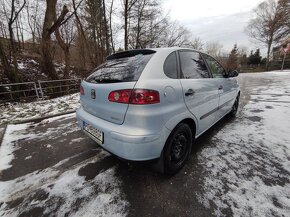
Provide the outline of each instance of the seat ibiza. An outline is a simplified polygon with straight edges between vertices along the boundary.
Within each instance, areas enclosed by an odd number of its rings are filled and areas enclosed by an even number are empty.
[[[109,152],[123,159],[134,161],[141,161],[158,159],[163,171],[168,174],[173,174],[182,168],[189,156],[194,140],[226,115],[235,116],[238,108],[240,92],[239,85],[234,77],[238,75],[237,71],[226,72],[219,62],[212,57],[196,50],[180,48],[160,48],[156,49],[150,49],[130,50],[113,54],[107,58],[105,62],[93,71],[91,75],[81,83],[80,92],[80,101],[81,105],[77,112],[78,123],[84,132],[103,148]]]

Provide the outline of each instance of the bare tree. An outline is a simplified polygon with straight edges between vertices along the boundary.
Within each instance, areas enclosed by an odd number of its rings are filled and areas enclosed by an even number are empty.
[[[86,11],[85,15],[86,23],[88,28],[87,29],[88,39],[91,44],[90,47],[91,52],[94,54],[93,63],[96,66],[102,63],[107,55],[110,53],[110,37],[108,24],[106,12],[105,8],[106,6],[104,1],[102,0],[87,0],[86,3]]]
[[[38,39],[39,41],[40,35],[38,35],[38,29],[40,25],[40,23],[39,23],[41,19],[40,14],[40,8],[39,0],[34,0],[36,1],[29,1],[26,6],[27,22],[30,32],[32,39],[33,48],[35,48],[35,44]]]
[[[58,19],[56,19],[56,6],[57,0],[47,0],[46,3],[47,7],[46,8],[45,16],[43,25],[42,38],[42,72],[48,75],[49,78],[54,79],[58,79],[58,76],[54,67],[53,62],[51,44],[51,36],[62,24],[67,13],[69,12],[66,6],[64,6]]]
[[[1,66],[3,67],[3,71],[6,76],[11,83],[18,83],[20,80],[19,75],[16,70],[12,68],[7,58],[7,54],[6,53],[3,45],[0,39],[0,54]]]
[[[272,0],[268,0],[259,4],[257,8],[254,9],[254,13],[255,17],[251,20],[246,28],[246,31],[249,36],[258,41],[259,41],[267,46],[267,61],[266,65],[267,71],[269,68],[270,55],[271,49],[273,44],[278,42],[288,34],[289,34],[289,11],[288,0],[278,0],[280,1]]]
[[[71,19],[70,20],[60,27],[57,28],[54,33],[55,33],[55,36],[59,45],[63,51],[65,60],[64,58],[65,65],[63,78],[66,79],[69,77],[69,74],[71,63],[70,47],[73,41],[75,40],[76,34],[74,26],[75,26],[75,22]]]
[[[18,74],[18,68],[16,52],[17,52],[15,44],[15,39],[13,30],[13,26],[18,17],[20,13],[23,9],[26,3],[26,0],[24,0],[23,4],[22,4],[18,10],[16,9],[15,4],[15,0],[12,0],[11,3],[11,7],[10,16],[8,22],[9,35],[10,41],[12,61],[14,66],[15,73]]]
[[[110,30],[111,46],[113,54],[115,52],[115,48],[113,36],[113,29],[112,25],[113,26],[112,22],[113,14],[114,10],[113,12],[114,2],[114,0],[111,0],[110,8],[109,13],[109,26]]]
[[[190,31],[176,21],[175,21],[170,24],[169,25],[166,34],[168,35],[167,39],[166,44],[168,47],[177,46],[185,46],[189,44],[190,39],[191,35]]]
[[[216,58],[220,57],[222,53],[222,49],[223,47],[220,43],[216,42],[207,42],[205,46],[205,52],[209,54],[210,55],[211,55]]]
[[[86,64],[86,56],[88,56],[90,61],[90,63],[94,63],[94,59],[92,53],[91,51],[90,53],[90,48],[91,46],[89,44],[87,35],[84,26],[86,22],[80,17],[77,10],[81,5],[82,1],[77,4],[76,0],[72,0],[75,18],[75,19],[77,26],[78,33],[77,37],[76,42],[79,48],[78,51],[79,51],[79,55],[82,60],[81,64],[81,68],[84,69]]]
[[[194,37],[190,42],[189,47],[190,47],[197,50],[203,50],[204,43],[202,42],[201,38],[197,37]]]
[[[128,50],[128,38],[129,34],[128,27],[129,18],[131,14],[131,10],[134,5],[138,0],[123,0],[124,12],[123,10],[124,24],[124,46],[125,50]]]

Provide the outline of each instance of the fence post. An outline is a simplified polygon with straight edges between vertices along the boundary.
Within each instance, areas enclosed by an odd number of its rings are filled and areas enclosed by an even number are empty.
[[[35,94],[36,93],[38,100],[39,98],[39,96],[36,84],[34,81]]]
[[[39,87],[42,100],[44,99],[44,96],[41,84],[41,81],[38,80]]]

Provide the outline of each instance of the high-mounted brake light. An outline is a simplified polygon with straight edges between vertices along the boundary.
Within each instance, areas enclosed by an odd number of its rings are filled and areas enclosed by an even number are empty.
[[[153,104],[160,103],[160,101],[159,92],[154,90],[142,89],[133,89],[135,90],[129,89],[124,89],[122,90],[118,90],[110,92],[109,97],[108,95],[108,100],[112,102],[120,103],[133,104],[140,105]]]
[[[80,87],[80,94],[83,95],[85,94],[84,89],[81,85]]]

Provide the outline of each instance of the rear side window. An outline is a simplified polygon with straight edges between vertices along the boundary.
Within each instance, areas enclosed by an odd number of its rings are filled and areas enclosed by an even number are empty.
[[[93,73],[85,80],[92,83],[111,83],[124,82],[137,81],[145,67],[151,58],[154,54],[150,53],[151,54],[145,54],[139,53],[135,55],[127,55],[124,51],[125,55],[116,55],[111,57],[104,63],[93,71]]]
[[[166,59],[164,65],[164,73],[170,78],[176,79],[178,77],[177,74],[177,61],[176,52],[174,52],[170,54]]]
[[[205,63],[200,53],[193,51],[180,51],[179,54],[180,52],[181,71],[183,75],[183,78],[188,79],[192,79],[209,78],[210,76]]]

